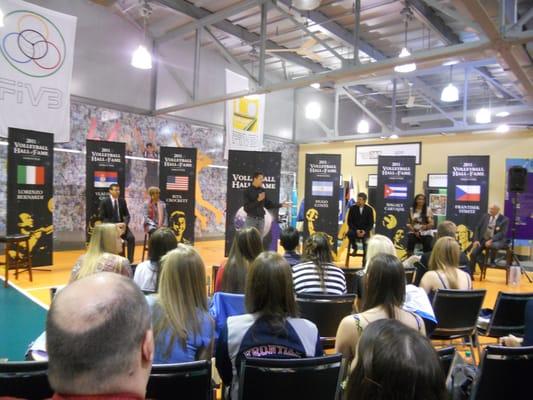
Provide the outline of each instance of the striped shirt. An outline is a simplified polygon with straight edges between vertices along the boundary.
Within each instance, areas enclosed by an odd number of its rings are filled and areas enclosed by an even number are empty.
[[[323,264],[325,292],[323,290],[320,283],[320,277],[318,271],[318,267],[312,262],[304,262],[296,265],[292,267],[292,273],[294,286],[296,294],[305,293],[320,293],[336,295],[341,295],[346,293],[346,282],[344,273],[341,269],[332,264]]]

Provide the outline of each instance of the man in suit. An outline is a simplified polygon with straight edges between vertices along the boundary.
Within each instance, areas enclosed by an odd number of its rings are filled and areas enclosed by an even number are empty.
[[[490,253],[490,262],[494,264],[495,255],[497,250],[503,248],[507,243],[507,233],[509,225],[509,219],[500,213],[500,207],[495,204],[490,206],[488,214],[484,214],[474,230],[472,249],[470,256],[470,268],[473,274],[475,270],[475,266],[483,250],[487,249]]]
[[[367,242],[374,224],[374,213],[372,208],[366,204],[367,196],[364,192],[357,195],[357,200],[356,204],[350,207],[348,217],[348,231],[347,235],[350,241],[350,244],[353,250],[351,255],[355,255],[357,251],[356,241],[361,240],[363,247],[363,266],[366,262],[366,252]]]
[[[127,257],[131,263],[133,263],[135,244],[135,238],[128,226],[130,220],[130,216],[126,202],[123,198],[119,198],[120,194],[120,186],[117,184],[111,184],[109,188],[109,197],[102,200],[99,206],[99,217],[102,222],[109,223],[114,223],[120,226],[123,233],[120,237],[127,242]]]

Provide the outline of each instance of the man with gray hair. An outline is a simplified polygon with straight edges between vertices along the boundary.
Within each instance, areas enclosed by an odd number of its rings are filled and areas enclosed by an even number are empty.
[[[150,312],[146,300],[137,286],[129,279],[114,273],[102,272],[71,283],[56,295],[49,311],[46,326],[49,363],[48,375],[50,384],[56,393],[54,399],[86,398],[143,399],[151,369],[154,349]]]

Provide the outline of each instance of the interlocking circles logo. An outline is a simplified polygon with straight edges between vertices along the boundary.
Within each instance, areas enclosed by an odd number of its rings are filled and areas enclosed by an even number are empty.
[[[64,38],[56,25],[43,15],[27,10],[16,10],[4,16],[4,27],[0,32],[0,51],[2,55],[13,68],[28,76],[35,77],[46,77],[54,74],[62,67],[66,54],[66,46]]]

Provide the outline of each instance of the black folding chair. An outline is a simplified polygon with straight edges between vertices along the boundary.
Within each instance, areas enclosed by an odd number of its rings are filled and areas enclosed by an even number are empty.
[[[408,284],[412,284],[414,281],[416,273],[416,267],[412,266],[414,267],[405,267],[404,269],[406,282],[406,286]]]
[[[475,363],[474,347],[478,348],[476,327],[477,321],[486,292],[486,290],[447,290],[443,289],[437,291],[433,300],[433,308],[437,321],[437,326],[430,336],[431,340],[447,340],[460,339],[467,340],[471,350],[474,361]]]
[[[343,376],[343,363],[341,354],[312,358],[290,359],[244,358],[240,367],[238,400],[292,400],[296,399],[315,400],[335,400],[339,398],[341,377]]]
[[[357,288],[358,272],[363,270],[360,268],[341,268],[344,273],[345,276],[347,293],[350,294],[357,294]]]
[[[177,364],[167,364],[153,365],[148,382],[147,389],[146,398],[161,399],[174,399],[179,398],[188,399],[209,400],[213,399],[213,388],[211,382],[211,362],[204,360]]]
[[[29,361],[25,362],[8,362],[0,363],[0,397],[5,396],[28,399],[40,399],[52,397],[53,391],[49,384],[47,374],[48,366],[48,362],[34,361]]]
[[[491,317],[487,326],[483,327],[478,322],[478,333],[484,336],[497,338],[511,334],[521,336],[524,334],[525,324],[525,308],[526,304],[529,300],[533,300],[533,293],[511,293],[499,292]]]
[[[445,377],[447,377],[454,358],[456,353],[456,351],[455,347],[451,346],[449,347],[442,348],[437,350],[437,352],[442,369]]]
[[[414,285],[418,287],[419,286],[423,276],[428,270],[428,269],[425,265],[418,261],[417,261],[413,263],[413,265],[415,269],[415,275],[412,282],[413,284]]]
[[[501,399],[524,400],[528,400],[533,397],[530,380],[532,375],[533,367],[533,346],[527,347],[515,347],[487,346],[483,355],[477,375],[475,379],[470,400],[497,400]]]
[[[355,295],[341,295],[299,294],[297,300],[300,312],[302,318],[306,318],[316,324],[320,335],[322,344],[325,349],[334,348],[337,329],[342,319],[353,312],[353,304],[355,299]]]

